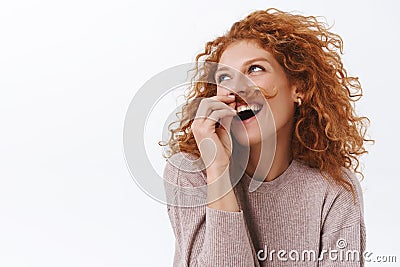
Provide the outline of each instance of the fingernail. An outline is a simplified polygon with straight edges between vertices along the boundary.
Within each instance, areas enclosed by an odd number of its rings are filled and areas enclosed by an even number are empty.
[[[228,97],[233,98],[235,98],[235,95],[228,95]]]

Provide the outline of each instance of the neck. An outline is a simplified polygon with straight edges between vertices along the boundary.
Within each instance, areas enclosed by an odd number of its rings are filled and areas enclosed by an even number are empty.
[[[276,137],[276,142],[275,155],[273,154],[274,148],[275,140],[270,140],[274,138],[263,140],[263,144],[259,143],[250,147],[249,160],[246,169],[246,173],[251,177],[258,179],[263,180],[268,182],[273,180],[280,175],[287,169],[290,164],[292,160],[291,141],[291,127],[284,127],[277,132]],[[266,162],[268,163],[272,162],[272,164],[258,164],[262,162]],[[291,126],[289,123],[287,126]]]

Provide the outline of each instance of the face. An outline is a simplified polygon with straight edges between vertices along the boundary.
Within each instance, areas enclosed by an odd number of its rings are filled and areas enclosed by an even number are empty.
[[[296,91],[296,87],[290,84],[283,69],[270,52],[262,48],[254,41],[243,40],[234,43],[228,46],[223,53],[219,61],[220,65],[215,74],[215,78],[217,85],[217,95],[228,95],[233,93],[237,96],[236,101],[233,105],[239,111],[251,108],[252,112],[249,110],[242,119],[234,118],[231,125],[231,133],[239,144],[249,146],[255,145],[276,133],[278,137],[285,132],[287,134],[292,131],[292,125],[296,102],[299,95]],[[277,90],[277,95],[269,99],[264,98],[264,94],[271,95]],[[260,91],[251,86],[255,86],[262,88]],[[243,96],[244,103],[239,96]],[[252,116],[255,112],[256,116]]]

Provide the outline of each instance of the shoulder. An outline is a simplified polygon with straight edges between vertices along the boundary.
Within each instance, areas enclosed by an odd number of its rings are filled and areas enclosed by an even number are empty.
[[[360,221],[363,225],[363,208],[364,210],[363,195],[361,185],[359,180],[355,173],[348,169],[342,167],[343,178],[351,184],[354,190],[354,197],[351,191],[347,190],[342,186],[333,181],[329,182],[326,178],[330,179],[329,175],[324,176],[317,168],[313,168],[302,162],[297,162],[296,167],[297,178],[299,186],[307,196],[308,201],[313,201],[313,205],[317,205],[320,206],[322,219],[326,228],[344,227]]]
[[[340,185],[336,183],[332,180],[328,181],[327,178],[331,179],[329,175],[326,172],[325,174],[321,173],[319,169],[311,167],[305,163],[300,161],[296,161],[295,169],[295,173],[298,179],[298,182],[304,187],[305,187],[314,194],[321,194],[335,198],[340,195],[345,196],[353,201],[354,200],[353,196],[350,191],[347,190]],[[351,184],[354,190],[355,194],[356,200],[362,202],[363,200],[362,195],[362,191],[360,182],[356,175],[350,170],[342,167],[342,177]]]
[[[204,206],[207,202],[207,186],[205,169],[201,159],[189,153],[183,152],[178,152],[167,159],[163,175],[164,188],[168,204],[175,206],[187,207]]]
[[[322,233],[325,235],[347,228],[355,226],[365,229],[364,216],[364,208],[363,195],[360,182],[355,174],[351,171],[347,169],[343,169],[345,177],[352,185],[354,192],[354,196],[351,191],[345,189],[341,186],[335,184],[336,190],[334,190],[332,195],[327,196],[322,212],[322,223],[323,221]]]
[[[355,173],[348,169],[342,167],[343,178],[350,183],[354,192],[354,196],[350,190],[346,189],[342,186],[335,184],[331,186],[333,194],[334,206],[335,204],[338,209],[342,208],[353,209],[357,211],[361,215],[363,215],[363,196],[360,182]]]
[[[170,182],[176,184],[184,186],[200,186],[206,184],[205,168],[202,160],[194,155],[187,152],[179,152],[174,154],[166,160],[166,164],[164,168],[164,172],[163,175],[165,180]]]

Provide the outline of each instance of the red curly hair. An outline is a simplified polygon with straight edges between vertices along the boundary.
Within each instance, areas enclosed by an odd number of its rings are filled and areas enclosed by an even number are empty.
[[[331,32],[325,23],[318,21],[316,17],[297,15],[271,8],[266,10],[255,11],[242,20],[235,23],[227,33],[206,44],[204,51],[196,56],[196,75],[200,75],[199,82],[193,83],[181,112],[176,113],[181,115],[178,128],[170,129],[171,135],[170,140],[165,144],[170,148],[168,157],[180,151],[188,152],[200,158],[200,153],[190,128],[200,100],[205,97],[210,97],[216,95],[216,83],[201,81],[210,81],[210,77],[214,77],[213,69],[207,69],[205,65],[201,65],[202,61],[207,62],[218,63],[226,47],[235,42],[242,40],[252,40],[271,53],[283,68],[289,80],[296,85],[299,91],[304,94],[303,103],[295,112],[295,116],[292,139],[292,158],[301,161],[314,168],[318,168],[325,178],[338,184],[355,195],[354,189],[351,183],[343,177],[342,167],[353,170],[364,178],[363,174],[357,170],[359,166],[358,157],[367,152],[364,147],[365,141],[374,141],[365,138],[369,118],[356,116],[353,105],[362,95],[362,89],[358,78],[348,76],[340,57],[343,52],[343,42],[340,36]]]

